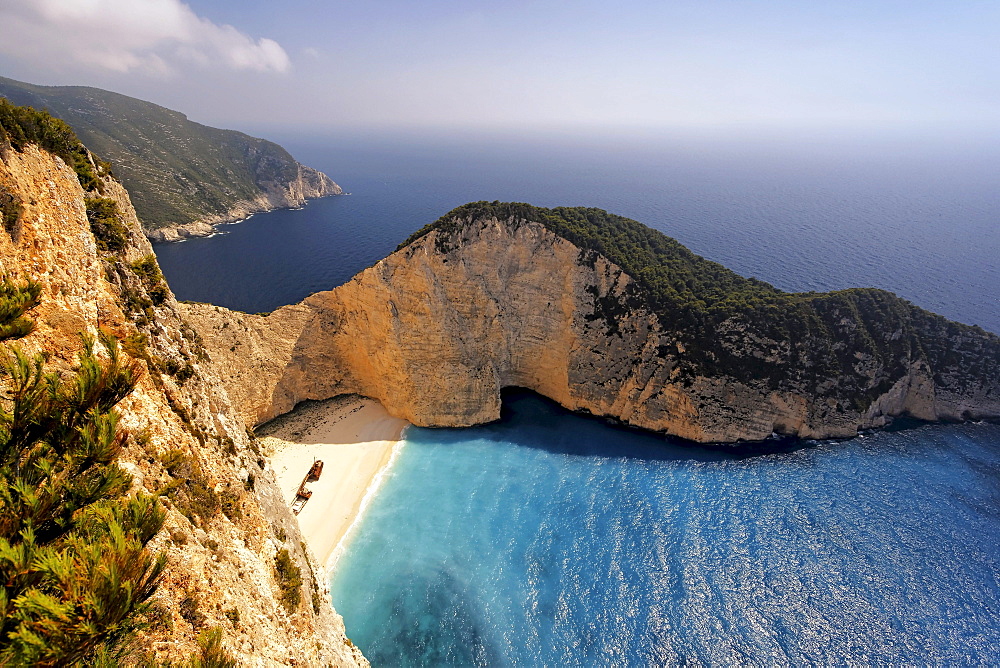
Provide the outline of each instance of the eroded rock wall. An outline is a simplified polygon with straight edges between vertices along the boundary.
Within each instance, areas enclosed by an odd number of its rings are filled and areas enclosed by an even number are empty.
[[[204,334],[236,405],[248,423],[260,423],[288,410],[299,401],[353,392],[379,399],[392,414],[423,426],[466,426],[498,419],[501,389],[510,385],[532,389],[568,408],[617,419],[625,423],[702,442],[764,439],[774,432],[805,437],[840,437],[886,423],[891,416],[909,414],[924,419],[957,419],[973,407],[976,415],[1000,415],[1000,397],[988,387],[937,384],[926,361],[918,356],[900,361],[904,370],[874,402],[859,408],[851,396],[837,397],[838,378],[826,379],[822,388],[804,384],[774,389],[765,382],[685,373],[679,362],[685,347],[663,321],[642,308],[627,310],[612,320],[601,315],[597,302],[622,299],[632,279],[605,258],[587,253],[536,223],[490,219],[466,226],[460,239],[432,232],[361,273],[346,284],[265,316],[250,316],[207,305],[184,305],[187,316]],[[755,342],[739,331],[740,323],[727,323],[717,334],[752,359],[775,342]],[[870,370],[872,387],[886,380],[882,368]]]
[[[172,295],[158,291],[131,266],[152,255],[124,189],[116,181],[106,181],[104,196],[116,200],[129,241],[119,253],[100,252],[87,220],[84,195],[74,172],[50,154],[29,145],[22,153],[0,146],[0,188],[17,198],[23,209],[17,222],[0,230],[0,263],[3,271],[17,280],[32,279],[43,285],[41,305],[29,313],[38,323],[37,331],[17,343],[26,351],[48,353],[52,368],[71,367],[81,346],[80,332],[96,335],[101,328],[130,341],[124,349],[146,369],[137,389],[119,405],[123,426],[132,434],[120,464],[134,475],[135,486],[155,495],[177,481],[164,464],[164,455],[175,450],[202,482],[226,503],[224,508],[196,508],[165,493],[168,520],[149,548],[168,554],[168,568],[155,599],[160,615],[140,645],[161,660],[184,661],[197,653],[196,637],[205,627],[221,627],[225,645],[244,666],[308,665],[367,666],[367,661],[346,638],[342,621],[329,605],[322,574],[309,560],[295,521],[285,505],[264,460],[212,368],[200,336],[185,321]],[[278,549],[288,549],[303,576],[302,603],[289,613],[282,605],[273,560]]]

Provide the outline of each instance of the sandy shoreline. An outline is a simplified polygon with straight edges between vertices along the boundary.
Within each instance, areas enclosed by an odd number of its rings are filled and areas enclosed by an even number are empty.
[[[299,525],[311,550],[326,568],[333,566],[338,546],[348,533],[366,502],[366,497],[392,459],[406,421],[390,416],[378,401],[353,395],[317,402],[308,402],[260,427],[257,432],[286,502],[291,505],[299,487],[315,459],[323,460],[324,466],[320,480],[307,485],[313,494],[298,516]]]

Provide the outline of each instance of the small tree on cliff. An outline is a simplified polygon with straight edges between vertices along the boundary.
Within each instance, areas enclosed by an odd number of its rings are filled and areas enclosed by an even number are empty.
[[[156,588],[165,560],[153,557],[144,547],[162,526],[164,515],[155,499],[143,494],[128,495],[132,480],[115,462],[127,436],[119,427],[115,405],[135,387],[139,367],[121,355],[113,338],[101,337],[106,359],[98,357],[97,342],[86,336],[76,369],[64,375],[45,371],[42,356],[29,357],[16,348],[0,349],[3,392],[0,402],[0,666],[21,665],[61,666],[84,662],[98,649],[104,655],[134,630],[137,617]],[[0,339],[19,338],[32,330],[24,313],[38,303],[38,285],[18,285],[0,277]]]

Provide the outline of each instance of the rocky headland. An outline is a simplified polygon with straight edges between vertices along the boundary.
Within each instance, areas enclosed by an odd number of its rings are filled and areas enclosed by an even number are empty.
[[[284,148],[272,142],[232,130],[214,128],[191,121],[184,114],[145,101],[101,89],[78,86],[40,86],[0,77],[0,95],[19,105],[45,109],[69,123],[86,146],[114,166],[114,173],[128,190],[145,234],[153,241],[173,241],[212,234],[216,225],[238,221],[258,212],[301,206],[309,199],[342,194],[341,188],[324,173],[298,163]]]
[[[178,241],[186,238],[208,236],[214,233],[217,225],[241,221],[254,214],[282,208],[292,208],[302,206],[310,199],[343,194],[342,188],[325,174],[295,162],[294,168],[297,174],[288,178],[269,178],[266,173],[258,173],[256,180],[260,193],[234,203],[223,212],[206,214],[196,221],[184,224],[176,224],[145,230],[147,238],[155,242]]]
[[[415,235],[398,250],[344,285],[261,317],[207,305],[182,305],[188,319],[200,332],[232,399],[247,424],[260,423],[291,409],[298,401],[355,393],[379,399],[392,414],[422,426],[467,426],[499,419],[501,389],[512,386],[534,390],[570,409],[701,442],[761,441],[775,433],[806,438],[847,437],[905,415],[928,421],[1000,417],[1000,338],[981,329],[951,322],[881,290],[861,289],[827,293],[788,294],[698,257],[673,240],[638,223],[594,209],[542,209],[522,204],[476,203],[460,207]]]

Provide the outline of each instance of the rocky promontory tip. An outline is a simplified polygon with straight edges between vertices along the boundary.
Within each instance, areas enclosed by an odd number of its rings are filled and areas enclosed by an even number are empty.
[[[251,423],[268,419],[304,399],[354,392],[379,399],[395,415],[424,426],[466,426],[498,419],[501,388],[513,386],[529,388],[570,408],[703,443],[763,439],[775,433],[808,438],[845,437],[905,415],[929,421],[1000,417],[1000,338],[979,328],[952,322],[879,289],[856,289],[825,293],[787,293],[697,256],[676,241],[637,222],[596,209],[576,208],[545,209],[517,203],[479,202],[462,206],[414,234],[393,254],[341,286],[261,318],[205,306],[189,307],[190,317],[210,336],[213,358],[225,360],[231,393]],[[239,330],[242,343],[227,340]]]

